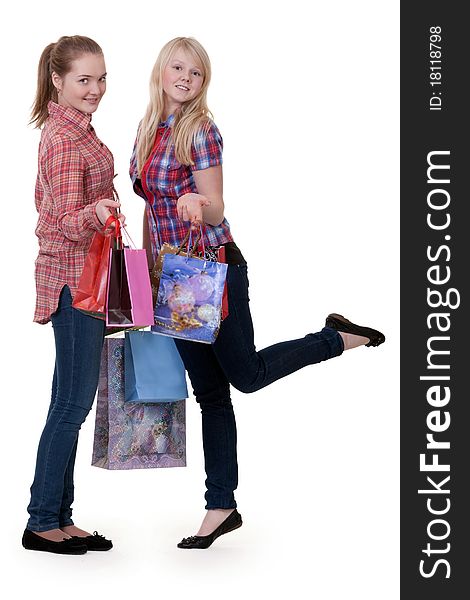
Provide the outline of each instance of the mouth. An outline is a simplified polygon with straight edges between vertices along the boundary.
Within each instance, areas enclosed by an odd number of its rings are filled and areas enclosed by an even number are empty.
[[[89,103],[92,104],[96,104],[100,101],[99,100],[98,98],[85,98],[84,100]]]
[[[189,88],[183,85],[176,85],[175,87],[183,91],[189,91]]]

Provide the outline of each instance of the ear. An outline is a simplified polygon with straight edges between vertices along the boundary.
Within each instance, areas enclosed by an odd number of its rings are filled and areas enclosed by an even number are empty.
[[[57,91],[60,92],[62,89],[62,83],[63,85],[62,79],[54,70],[51,75],[52,82]]]

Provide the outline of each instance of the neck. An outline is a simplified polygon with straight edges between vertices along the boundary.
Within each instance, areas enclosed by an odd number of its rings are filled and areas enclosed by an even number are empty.
[[[163,112],[163,120],[166,121],[170,115],[175,114],[180,107],[180,105],[176,103],[173,103],[165,102],[165,106]]]

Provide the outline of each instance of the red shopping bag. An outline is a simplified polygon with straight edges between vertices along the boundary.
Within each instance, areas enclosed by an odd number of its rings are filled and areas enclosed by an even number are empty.
[[[108,273],[110,250],[114,239],[120,235],[119,230],[119,221],[115,216],[110,216],[105,225],[102,232],[96,232],[92,240],[85,262],[72,305],[75,308],[92,315],[104,319],[105,317]],[[115,230],[110,230],[111,223],[115,223]]]
[[[222,300],[221,319],[222,321],[229,315],[228,302],[227,281],[225,281]],[[226,263],[225,247],[221,246],[218,251],[218,262]]]

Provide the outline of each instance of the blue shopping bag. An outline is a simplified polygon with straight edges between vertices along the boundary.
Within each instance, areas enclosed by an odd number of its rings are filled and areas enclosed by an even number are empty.
[[[188,397],[184,365],[177,350],[173,339],[146,331],[134,331],[125,333],[124,354],[125,386],[125,401],[134,402],[165,402],[181,400]]]
[[[219,331],[221,315],[223,293],[227,270],[227,264],[209,261],[205,259],[169,254],[165,254],[155,310],[155,324],[151,329],[164,335],[197,342],[214,343]]]

